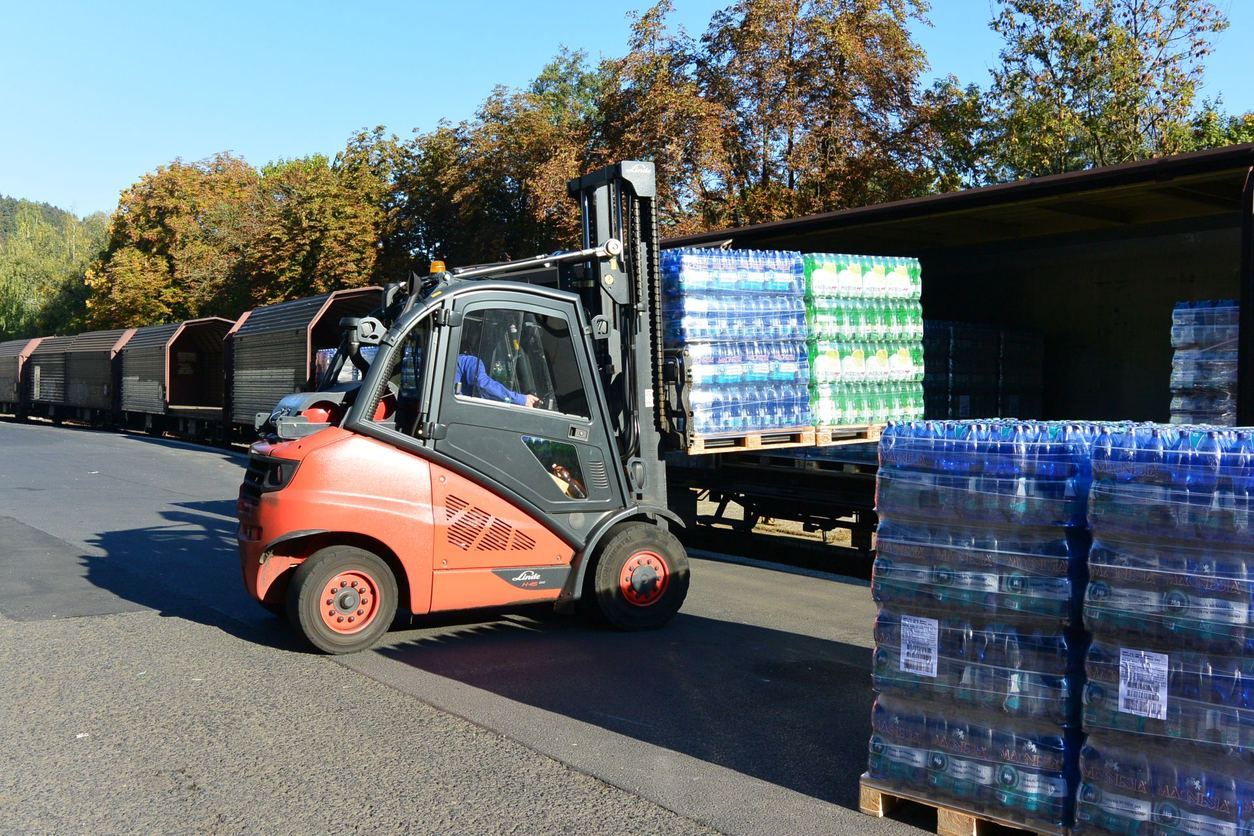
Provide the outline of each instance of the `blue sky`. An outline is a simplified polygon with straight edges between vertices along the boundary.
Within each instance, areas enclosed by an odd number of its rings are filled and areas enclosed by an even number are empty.
[[[193,161],[227,149],[258,165],[277,158],[336,152],[354,129],[382,124],[400,135],[432,127],[442,116],[455,121],[469,116],[495,84],[524,85],[562,45],[586,50],[593,57],[622,54],[628,29],[627,12],[648,2],[454,2],[213,2],[0,2],[0,193],[44,201],[81,213],[115,208],[119,191],[156,167],[177,157]],[[1000,42],[987,28],[991,0],[933,0],[932,27],[916,26],[916,36],[930,56],[934,76],[954,72],[964,81],[985,82]],[[1222,94],[1228,110],[1254,110],[1254,92],[1242,76],[1249,59],[1243,44],[1254,40],[1254,1],[1219,0],[1232,20],[1208,65],[1205,95]],[[712,13],[729,2],[677,0],[677,20],[695,34],[702,33]]]

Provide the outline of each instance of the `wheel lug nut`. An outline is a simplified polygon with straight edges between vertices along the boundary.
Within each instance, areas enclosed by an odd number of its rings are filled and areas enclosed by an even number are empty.
[[[326,601],[327,606],[328,605],[332,605],[333,603],[333,599],[329,597]]]
[[[355,618],[353,616],[349,616],[348,619],[349,623],[353,623],[355,620]]]
[[[344,620],[345,619],[341,616],[337,618],[337,623],[342,623]]]
[[[347,582],[343,581],[340,581],[339,586],[341,588],[343,588],[347,586]]]
[[[369,604],[369,599],[363,596],[361,599],[361,603],[364,605]]]
[[[360,609],[358,609],[356,614],[357,616],[361,616],[364,612],[364,610]]]
[[[358,587],[358,582],[355,580],[351,582],[350,586],[354,588]]]

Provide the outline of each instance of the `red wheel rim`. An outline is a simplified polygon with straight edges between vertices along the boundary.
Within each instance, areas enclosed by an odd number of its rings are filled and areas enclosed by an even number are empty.
[[[666,561],[654,551],[639,551],[631,556],[624,565],[619,575],[619,588],[626,601],[636,606],[644,607],[652,605],[662,598],[669,583],[669,571]]]
[[[319,611],[324,624],[333,631],[340,634],[351,634],[359,632],[371,624],[379,611],[377,584],[369,574],[359,571],[344,571],[335,576],[323,587]]]

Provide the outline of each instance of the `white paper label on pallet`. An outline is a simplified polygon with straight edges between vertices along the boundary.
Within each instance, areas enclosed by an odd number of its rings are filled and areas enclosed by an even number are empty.
[[[1014,787],[1024,795],[1032,795],[1050,798],[1065,798],[1067,794],[1066,780],[1060,776],[1053,776],[1037,772],[1019,772]]]
[[[1099,799],[1095,804],[1104,810],[1120,817],[1140,821],[1147,821],[1151,818],[1152,810],[1151,801],[1144,799],[1140,799],[1124,795],[1108,792],[1096,785],[1086,784],[1081,787],[1079,798],[1084,799],[1086,791],[1095,794]]]
[[[884,749],[884,755],[891,761],[904,764],[916,768],[926,768],[928,751],[912,747],[896,745],[887,745]]]
[[[1155,819],[1167,819],[1157,822],[1168,828],[1196,836],[1237,836],[1237,827],[1235,823],[1221,820],[1200,814],[1180,812],[1178,807],[1171,805],[1170,810],[1156,813]],[[1171,820],[1172,813],[1179,817],[1175,821]]]
[[[947,764],[947,773],[956,780],[968,781],[982,785],[992,785],[995,780],[995,768],[990,764],[978,761],[949,757]]]
[[[900,657],[900,670],[911,674],[936,678],[938,670],[938,652],[939,622],[935,619],[906,615],[901,616],[900,639],[901,652]]]
[[[1166,720],[1169,656],[1164,654],[1121,647],[1120,658],[1119,711],[1158,720]]]

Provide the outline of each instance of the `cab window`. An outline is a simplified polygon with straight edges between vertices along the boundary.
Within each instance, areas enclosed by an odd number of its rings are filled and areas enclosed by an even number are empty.
[[[460,399],[483,401],[500,405],[547,410],[585,419],[589,417],[588,403],[567,320],[563,317],[505,308],[486,308],[466,313],[463,323],[453,386],[454,395]]]

